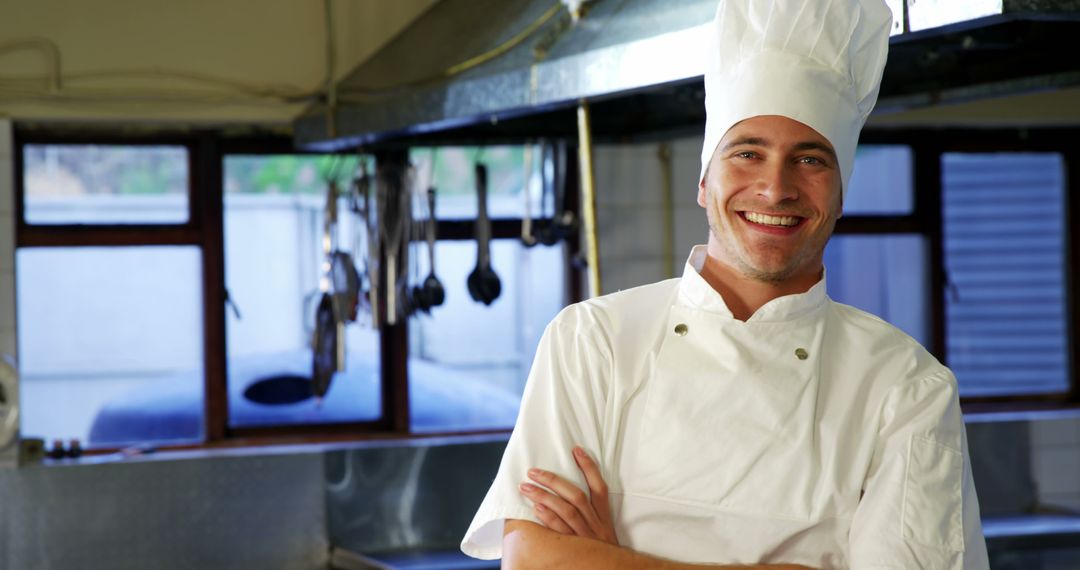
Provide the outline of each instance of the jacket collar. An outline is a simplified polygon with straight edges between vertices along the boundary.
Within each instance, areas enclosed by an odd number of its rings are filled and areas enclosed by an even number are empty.
[[[684,273],[679,286],[676,304],[734,319],[733,315],[720,294],[710,286],[700,274],[707,252],[705,245],[698,245],[693,248],[684,268]],[[823,270],[822,278],[812,287],[804,293],[783,296],[766,303],[753,314],[747,322],[771,322],[795,320],[822,307],[827,299],[825,274]]]

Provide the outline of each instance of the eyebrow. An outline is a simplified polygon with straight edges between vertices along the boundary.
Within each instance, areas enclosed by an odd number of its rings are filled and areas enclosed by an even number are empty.
[[[808,141],[804,142],[801,142],[794,145],[793,150],[797,151],[816,150],[826,153],[835,161],[837,160],[837,156],[831,146],[815,141]]]
[[[758,146],[766,148],[772,148],[771,142],[766,139],[759,137],[749,136],[751,137],[744,137],[733,140],[724,145],[721,152],[725,152],[735,147],[746,145],[751,146]],[[828,154],[834,161],[838,158],[831,146],[817,141],[803,141],[795,144],[791,149],[795,151],[817,150]]]
[[[771,144],[765,139],[758,137],[743,137],[728,142],[722,149],[723,153],[735,147],[744,145],[759,146],[767,148],[771,148]]]

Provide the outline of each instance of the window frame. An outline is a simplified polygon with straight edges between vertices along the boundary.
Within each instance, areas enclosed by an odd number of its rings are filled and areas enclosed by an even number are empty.
[[[82,128],[29,127],[16,124],[13,130],[15,209],[15,248],[75,246],[129,246],[184,245],[199,247],[202,258],[204,405],[202,441],[191,443],[161,443],[161,449],[189,449],[289,443],[304,443],[508,433],[512,426],[503,429],[413,433],[410,428],[408,392],[408,319],[401,319],[393,326],[380,326],[381,392],[384,413],[380,419],[360,422],[238,427],[229,427],[226,318],[228,296],[225,280],[224,225],[224,165],[227,157],[238,155],[325,155],[334,153],[304,151],[293,146],[293,139],[269,132],[230,137],[216,131],[129,133],[113,128],[92,129]],[[188,154],[188,221],[183,223],[128,224],[33,224],[25,220],[25,186],[23,177],[26,145],[46,144],[140,146],[171,145],[184,147]],[[565,265],[567,300],[571,302],[582,300],[582,270],[571,262],[581,247],[576,236],[567,241]],[[440,241],[475,240],[473,220],[442,219],[436,223]],[[501,218],[492,220],[492,239],[520,239],[521,219]],[[568,161],[567,206],[577,203],[576,163]],[[374,152],[377,162],[408,160],[407,150]],[[89,455],[116,452],[115,446],[88,450]],[[385,296],[378,301],[384,308]]]
[[[225,318],[227,297],[224,268],[224,161],[229,155],[326,154],[295,149],[292,139],[277,133],[252,132],[241,136],[228,136],[214,130],[134,133],[119,128],[39,127],[16,124],[13,129],[15,249],[34,247],[91,246],[188,245],[199,247],[202,257],[202,279],[204,338],[204,440],[195,444],[163,444],[161,448],[180,449],[398,438],[415,438],[492,433],[509,433],[509,429],[412,434],[409,427],[407,318],[380,329],[381,379],[385,415],[380,420],[354,423],[229,428]],[[1080,266],[1080,233],[1074,230],[1072,220],[1080,216],[1080,200],[1070,193],[1080,176],[1080,152],[1069,145],[1080,136],[1080,128],[985,129],[869,128],[862,133],[861,144],[905,145],[912,149],[913,208],[909,215],[845,215],[836,223],[836,235],[918,234],[926,239],[928,250],[930,352],[946,363],[945,278],[942,208],[941,158],[946,152],[1053,152],[1061,155],[1065,166],[1066,252],[1066,325],[1069,351],[1069,390],[1059,393],[961,398],[963,410],[972,413],[1080,408],[1080,386],[1078,370],[1080,308],[1075,293],[1077,280],[1071,269]],[[184,223],[138,224],[34,224],[25,222],[24,146],[30,144],[88,144],[134,146],[175,145],[188,149],[188,220]],[[581,250],[578,235],[567,240],[564,285],[569,303],[583,299],[585,271],[574,260]],[[472,220],[442,219],[437,222],[439,240],[474,240]],[[492,239],[519,239],[521,219],[492,219]],[[566,199],[568,208],[580,202],[576,160],[567,161]],[[407,149],[376,151],[376,161],[407,161]],[[90,453],[109,453],[116,448],[99,448]]]
[[[867,127],[860,138],[860,144],[906,145],[913,151],[912,176],[915,194],[912,214],[907,216],[844,216],[837,223],[836,234],[882,234],[905,233],[922,235],[927,241],[930,302],[930,352],[947,366],[947,331],[946,308],[947,282],[944,245],[942,159],[946,153],[1042,152],[1060,154],[1065,168],[1065,237],[1065,292],[1069,387],[1064,392],[999,396],[961,397],[961,407],[966,414],[1080,408],[1080,387],[1078,363],[1080,344],[1077,334],[1080,315],[1076,294],[1077,281],[1072,269],[1080,266],[1080,232],[1076,232],[1072,222],[1080,212],[1080,200],[1073,193],[1076,180],[1080,180],[1080,154],[1073,145],[1080,132],[1078,128],[902,128],[880,129]]]
[[[224,423],[210,420],[227,414],[224,379],[225,367],[224,353],[216,347],[224,347],[224,310],[216,311],[212,307],[224,307],[224,287],[214,285],[224,283],[221,217],[221,207],[214,208],[213,192],[215,176],[213,156],[217,141],[211,132],[175,133],[124,133],[111,130],[27,128],[17,124],[13,127],[15,210],[15,248],[49,247],[186,245],[199,248],[202,261],[201,288],[203,303],[203,359],[204,377],[203,444],[225,439]],[[27,222],[25,214],[25,145],[50,145],[150,146],[165,145],[182,146],[187,150],[188,170],[188,221],[183,223],[133,224],[36,224]],[[183,444],[175,447],[198,447],[191,444]],[[115,450],[102,448],[101,453]]]

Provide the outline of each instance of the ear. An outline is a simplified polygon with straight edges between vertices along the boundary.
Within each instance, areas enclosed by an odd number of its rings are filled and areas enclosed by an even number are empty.
[[[706,188],[705,177],[703,177],[699,182],[699,190],[697,194],[697,203],[703,208],[707,208],[707,200],[708,192]]]

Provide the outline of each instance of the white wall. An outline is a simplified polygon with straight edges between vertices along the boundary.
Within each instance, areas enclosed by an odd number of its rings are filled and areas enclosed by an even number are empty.
[[[705,211],[696,203],[697,179],[700,168],[701,137],[687,137],[671,141],[672,181],[672,224],[665,226],[663,173],[657,143],[626,145],[598,145],[595,150],[595,172],[597,199],[597,215],[602,291],[607,293],[642,285],[681,274],[692,245],[705,243],[708,233]],[[671,227],[673,248],[669,251],[665,249],[665,230]]]

